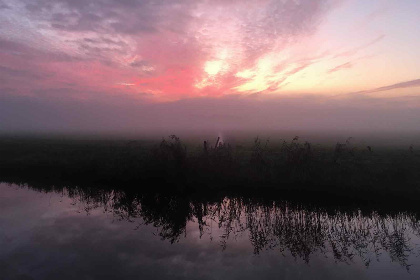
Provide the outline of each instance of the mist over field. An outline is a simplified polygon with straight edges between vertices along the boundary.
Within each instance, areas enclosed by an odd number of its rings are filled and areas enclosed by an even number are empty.
[[[0,131],[4,134],[22,133],[89,134],[108,134],[124,136],[162,137],[171,134],[199,136],[201,134],[217,137],[218,133],[230,131],[252,136],[261,135],[280,137],[292,137],[296,133],[302,136],[317,136],[319,140],[330,137],[367,137],[384,136],[383,141],[400,141],[404,144],[418,143],[420,112],[417,106],[420,99],[415,97],[396,100],[392,99],[375,99],[363,96],[346,100],[321,97],[274,97],[257,95],[244,97],[238,96],[219,98],[195,98],[163,103],[148,103],[125,97],[119,97],[104,101],[63,99],[59,97],[40,98],[3,95],[0,98]],[[280,134],[287,131],[291,132],[284,136]]]

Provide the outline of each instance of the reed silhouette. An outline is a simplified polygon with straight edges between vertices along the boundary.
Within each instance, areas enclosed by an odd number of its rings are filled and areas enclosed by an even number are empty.
[[[4,181],[19,182],[38,182],[54,184],[75,185],[87,184],[112,188],[117,185],[126,190],[145,191],[149,188],[159,189],[163,192],[172,193],[195,192],[203,195],[214,192],[233,193],[237,194],[254,193],[316,201],[320,199],[334,202],[365,203],[380,202],[384,204],[417,205],[420,199],[420,154],[411,146],[405,150],[391,149],[375,149],[370,146],[355,146],[350,138],[344,143],[337,143],[335,147],[326,147],[305,142],[301,142],[297,136],[290,141],[276,142],[255,138],[250,146],[237,145],[233,146],[218,139],[214,142],[205,140],[202,144],[184,144],[179,137],[172,135],[158,143],[152,141],[104,140],[37,139],[26,138],[16,139],[0,138],[0,179]]]

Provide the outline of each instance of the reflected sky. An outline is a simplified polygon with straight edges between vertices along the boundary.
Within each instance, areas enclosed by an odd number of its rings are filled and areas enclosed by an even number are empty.
[[[0,271],[5,279],[232,279],[380,279],[419,279],[420,274],[418,222],[414,215],[408,214],[381,215],[375,214],[363,215],[357,212],[348,214],[312,211],[283,204],[260,205],[243,200],[235,199],[212,202],[195,202],[169,199],[164,197],[140,197],[111,191],[107,192],[71,190],[48,192],[35,188],[29,189],[14,185],[0,184]],[[355,253],[355,243],[372,258],[367,267],[365,258],[356,255],[350,260],[335,256],[331,247],[340,246],[342,255],[346,247],[350,253]],[[406,247],[399,245],[402,241],[412,249],[407,253],[408,270],[395,251]],[[377,241],[378,257],[371,252],[372,244]],[[305,259],[304,248],[313,248],[310,257]],[[379,241],[385,235],[391,242]],[[342,229],[349,234],[336,233]]]

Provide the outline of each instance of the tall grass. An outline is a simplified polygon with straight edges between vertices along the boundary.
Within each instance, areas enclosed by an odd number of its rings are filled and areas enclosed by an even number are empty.
[[[99,185],[119,185],[144,189],[160,187],[164,190],[191,190],[202,192],[217,190],[224,191],[254,191],[292,193],[308,195],[321,192],[344,197],[348,199],[360,197],[393,197],[398,196],[410,198],[419,194],[420,178],[420,156],[412,145],[405,150],[376,150],[370,146],[358,146],[353,144],[351,137],[344,143],[338,143],[333,147],[325,147],[302,141],[297,136],[288,141],[273,143],[267,139],[255,138],[250,146],[231,145],[220,140],[206,141],[196,146],[184,144],[179,137],[172,135],[158,143],[139,141],[115,141],[38,140],[28,139],[14,140],[0,139],[0,180],[13,179],[63,182],[76,184],[91,183]]]

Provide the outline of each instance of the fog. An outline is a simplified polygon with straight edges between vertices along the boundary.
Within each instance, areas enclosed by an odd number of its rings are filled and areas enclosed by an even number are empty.
[[[419,97],[412,97],[393,99],[378,99],[362,97],[339,99],[320,97],[278,97],[254,95],[245,97],[235,96],[220,98],[204,98],[186,99],[174,102],[158,103],[150,103],[124,96],[110,97],[101,101],[68,99],[45,97],[30,97],[3,95],[0,99],[0,131],[4,134],[16,133],[67,134],[102,134],[150,136],[164,136],[170,134],[188,134],[201,135],[205,132],[210,134],[231,131],[244,134],[261,135],[274,137],[282,131],[288,131],[287,137],[297,134],[318,139],[339,139],[352,136],[377,137],[393,142],[399,139],[406,145],[416,140],[416,135],[420,135],[419,119],[420,121]]]

